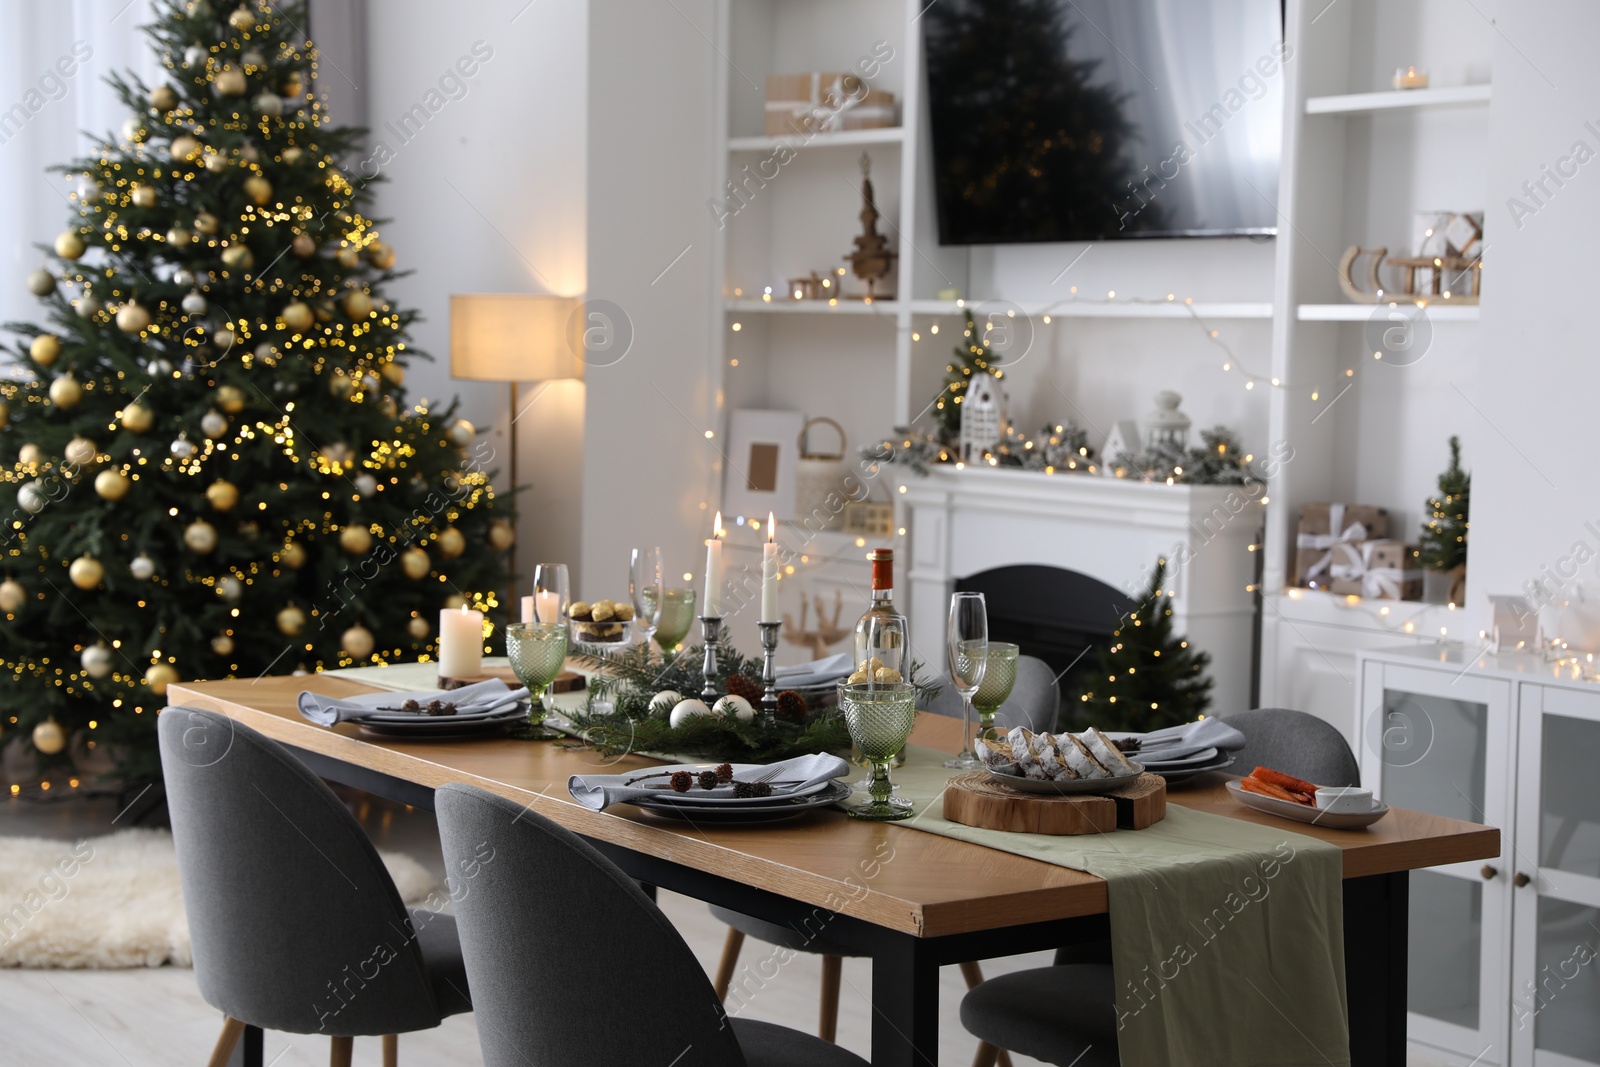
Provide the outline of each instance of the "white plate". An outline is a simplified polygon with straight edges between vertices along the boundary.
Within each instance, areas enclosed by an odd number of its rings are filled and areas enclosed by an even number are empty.
[[[1245,806],[1266,813],[1291,819],[1298,822],[1338,829],[1364,828],[1380,820],[1389,810],[1386,805],[1374,800],[1372,810],[1364,813],[1333,813],[1292,801],[1288,801],[1243,790],[1238,780],[1230,780],[1225,784],[1230,793]]]
[[[1041,794],[1068,795],[1082,795],[1108,792],[1134,782],[1144,770],[1142,764],[1129,760],[1136,770],[1133,774],[1106,778],[1059,780],[1039,780],[997,773],[985,767],[985,772],[992,781],[1022,792]]]
[[[796,798],[808,797],[824,790],[832,783],[831,779],[809,786],[787,789],[767,797],[735,798],[731,796],[709,797],[696,784],[688,793],[678,793],[672,790],[667,779],[671,772],[684,771],[693,774],[714,770],[721,764],[710,762],[659,767],[638,772],[640,774],[661,774],[636,784],[638,788],[659,788],[660,796],[648,798],[650,804],[664,803],[678,807],[737,807],[770,805]],[[768,765],[732,764],[735,781],[764,773]]]

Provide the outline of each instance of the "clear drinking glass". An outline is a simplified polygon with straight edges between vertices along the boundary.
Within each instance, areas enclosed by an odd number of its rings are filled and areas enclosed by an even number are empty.
[[[997,711],[1011,695],[1017,678],[1019,647],[1013,643],[991,641],[988,645],[988,657],[983,679],[972,699],[972,703],[979,716],[977,738],[995,739],[994,717]]]
[[[986,606],[983,593],[974,592],[955,592],[951,599],[947,635],[947,660],[953,686],[963,700],[963,732],[961,753],[944,764],[951,769],[976,769],[983,766],[972,751],[972,716],[973,698],[983,681],[988,665],[988,648]]]
[[[542,563],[535,566],[534,577],[534,621],[540,624],[565,623],[571,601],[567,565]]]
[[[657,616],[656,639],[664,654],[669,653],[687,637],[695,620],[696,594],[691,588],[663,588],[660,595],[661,605],[658,612],[651,612]]]
[[[646,655],[648,659],[650,641],[658,627],[663,608],[664,575],[661,549],[657,547],[632,549],[629,584],[630,599],[634,610],[634,627],[643,637]]]
[[[893,795],[893,786],[889,779],[889,765],[895,755],[904,749],[915,721],[915,688],[907,682],[883,683],[849,683],[840,689],[841,710],[852,739],[872,765],[867,800],[846,807],[847,815],[854,818],[878,821],[893,821],[907,818],[913,813],[911,800]]]
[[[543,725],[550,706],[550,687],[559,675],[564,665],[567,651],[567,624],[563,621],[549,623],[515,623],[506,627],[506,647],[511,666],[519,681],[530,690],[530,707],[527,727],[519,736],[532,739],[553,739],[564,735]]]

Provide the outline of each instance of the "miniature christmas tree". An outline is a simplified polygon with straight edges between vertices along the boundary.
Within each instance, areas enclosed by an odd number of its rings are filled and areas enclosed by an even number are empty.
[[[934,416],[941,430],[941,437],[948,443],[954,443],[958,437],[960,424],[960,407],[973,374],[992,373],[997,379],[1004,376],[998,366],[1000,359],[990,348],[978,329],[970,310],[966,310],[963,340],[953,350],[953,362],[947,364],[945,386],[935,403]]]
[[[1096,667],[1087,673],[1086,687],[1075,704],[1066,709],[1079,726],[1142,732],[1196,720],[1208,709],[1213,681],[1204,671],[1211,661],[1208,653],[1193,650],[1186,639],[1172,632],[1170,594],[1164,587],[1168,564],[1160,559],[1142,600],[1124,616],[1112,636],[1110,646],[1100,651]]]
[[[1449,442],[1451,454],[1450,466],[1438,478],[1438,494],[1427,501],[1428,517],[1423,524],[1419,538],[1420,560],[1424,568],[1436,571],[1448,571],[1466,563],[1470,488],[1470,474],[1460,468],[1460,438],[1452,436]]]
[[[28,739],[46,760],[69,760],[71,738],[107,748],[125,777],[157,774],[153,728],[169,685],[182,679],[241,677],[427,657],[437,611],[457,603],[497,609],[512,528],[492,513],[488,447],[451,408],[405,407],[407,331],[417,314],[390,306],[379,289],[394,277],[395,256],[363,212],[371,194],[338,168],[360,146],[360,130],[330,126],[314,91],[314,54],[303,37],[304,3],[215,10],[204,0],[165,6],[148,32],[168,72],[158,85],[115,76],[111,83],[134,117],[92,157],[59,169],[77,184],[77,213],[54,243],[55,262],[28,279],[50,323],[9,327],[24,337],[16,352],[33,379],[0,383],[0,507],[6,515],[0,582],[0,653],[7,683],[0,708],[10,738]]]

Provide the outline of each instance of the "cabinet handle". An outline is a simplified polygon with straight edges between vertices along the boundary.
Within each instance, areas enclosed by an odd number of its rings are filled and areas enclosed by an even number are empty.
[[[1499,874],[1498,869],[1492,865],[1485,864],[1481,869],[1481,875],[1484,880],[1491,880]]]
[[[1525,887],[1530,884],[1531,880],[1530,876],[1522,872],[1517,872],[1513,878],[1514,885],[1520,888]]]

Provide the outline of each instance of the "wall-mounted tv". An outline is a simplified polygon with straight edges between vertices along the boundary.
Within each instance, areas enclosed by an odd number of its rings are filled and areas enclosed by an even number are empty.
[[[955,245],[1203,236],[1256,236],[1276,234],[1285,65],[1293,56],[1283,39],[1280,0],[935,0],[922,15],[940,242]]]

